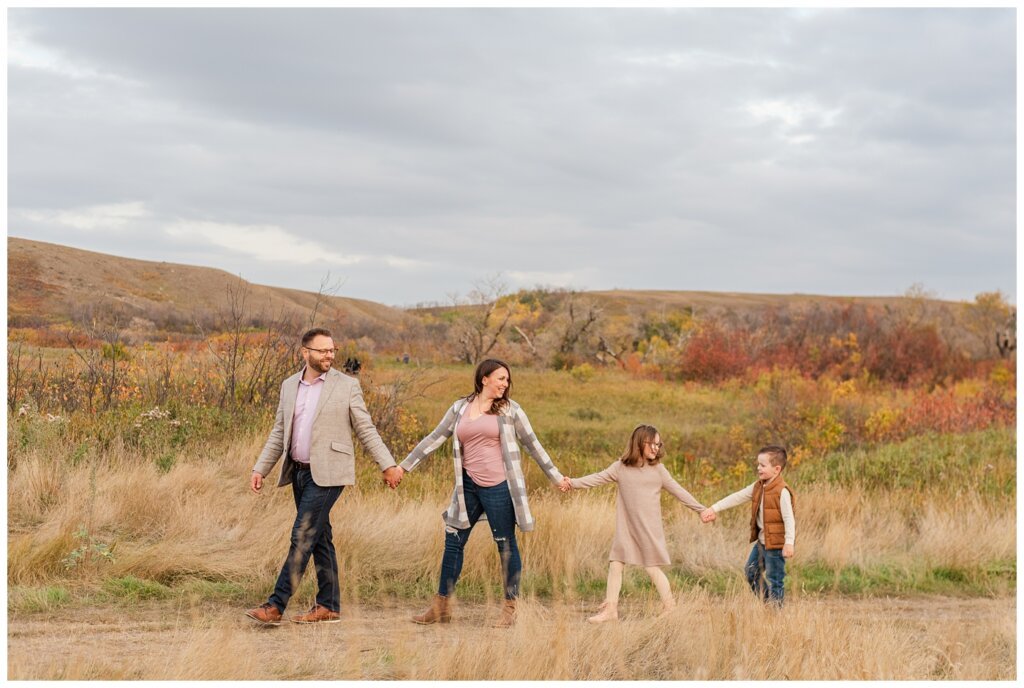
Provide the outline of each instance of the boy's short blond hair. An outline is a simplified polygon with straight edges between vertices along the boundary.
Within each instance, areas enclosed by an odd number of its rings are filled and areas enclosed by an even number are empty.
[[[769,445],[760,449],[757,454],[759,456],[763,454],[767,455],[771,465],[780,467],[784,469],[787,463],[787,453],[785,449],[779,446]]]

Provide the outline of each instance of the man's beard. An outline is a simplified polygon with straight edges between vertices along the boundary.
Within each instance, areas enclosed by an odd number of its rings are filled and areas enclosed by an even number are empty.
[[[323,360],[318,362],[311,360],[307,363],[312,369],[321,374],[326,372],[331,368],[331,363]]]

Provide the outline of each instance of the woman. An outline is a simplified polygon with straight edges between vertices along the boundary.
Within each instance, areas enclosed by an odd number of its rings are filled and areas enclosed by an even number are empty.
[[[534,433],[525,413],[509,396],[512,383],[509,366],[497,359],[488,359],[478,364],[474,376],[475,391],[466,397],[456,400],[437,427],[416,446],[399,467],[404,471],[410,471],[452,436],[455,483],[450,505],[443,515],[445,526],[445,545],[438,590],[429,609],[412,619],[419,624],[445,623],[451,620],[450,599],[462,569],[464,548],[475,523],[485,514],[499,552],[504,578],[504,606],[496,627],[508,627],[514,623],[521,570],[521,561],[515,535],[515,525],[524,531],[533,530],[534,520],[528,507],[525,483],[517,441],[523,445],[553,483],[567,487],[567,481],[554,465]]]

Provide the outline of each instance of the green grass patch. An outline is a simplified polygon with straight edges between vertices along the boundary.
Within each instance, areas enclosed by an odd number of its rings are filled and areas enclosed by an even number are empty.
[[[349,582],[355,584],[355,595],[358,600],[371,600],[385,598],[393,598],[411,600],[429,599],[437,590],[437,576],[419,577],[411,580],[403,579],[398,576],[367,579]],[[461,582],[458,590],[461,596]],[[342,581],[343,588],[346,581]]]
[[[47,586],[43,587],[14,587],[9,590],[8,601],[8,611],[13,612],[25,612],[29,613],[51,611],[67,606],[72,600],[72,595],[66,588],[58,586]]]
[[[687,571],[665,571],[674,590],[702,589],[715,594],[726,594],[734,591],[739,586],[747,587],[742,577],[742,572],[737,569],[725,571],[718,570],[703,572],[699,574]]]
[[[1012,496],[1015,492],[1016,466],[1016,434],[1014,428],[998,428],[957,435],[928,434],[911,438],[906,441],[869,448],[829,453],[820,460],[802,464],[792,472],[793,480],[802,483],[824,483],[845,486],[860,486],[872,489],[900,489],[921,491],[951,484],[988,496]]]
[[[845,595],[871,595],[939,594],[954,596],[984,596],[1015,591],[1015,562],[995,562],[982,567],[964,568],[946,566],[932,567],[901,567],[883,564],[869,567],[847,566],[837,569],[816,562],[792,568],[787,574],[787,589],[794,585],[804,592],[825,593],[837,593]]]
[[[103,583],[103,592],[111,598],[133,602],[164,599],[172,595],[172,589],[158,582],[144,579],[140,579],[133,576],[125,576],[118,578],[108,578]]]

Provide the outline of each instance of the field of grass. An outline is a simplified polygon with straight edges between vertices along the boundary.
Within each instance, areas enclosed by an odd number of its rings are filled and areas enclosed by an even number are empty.
[[[8,559],[9,677],[14,678],[567,678],[766,678],[845,679],[1012,678],[1015,674],[1014,596],[1016,592],[1016,429],[998,426],[966,433],[932,433],[807,453],[785,475],[797,494],[797,553],[787,567],[787,608],[775,616],[753,604],[740,575],[747,547],[747,512],[737,507],[709,526],[666,496],[664,506],[671,565],[666,569],[681,607],[667,622],[655,622],[646,607],[657,599],[644,574],[628,570],[622,596],[630,619],[612,628],[590,628],[581,622],[602,597],[614,522],[614,486],[561,495],[526,458],[535,532],[522,534],[524,613],[520,627],[505,635],[483,630],[476,643],[455,643],[492,612],[499,597],[497,554],[484,528],[471,539],[457,597],[468,613],[462,626],[422,631],[405,621],[434,591],[443,543],[441,513],[450,495],[453,468],[446,448],[406,478],[396,492],[385,488],[373,463],[359,455],[359,485],[346,490],[332,514],[342,574],[342,597],[354,623],[340,631],[362,654],[338,651],[329,630],[314,630],[311,652],[263,677],[268,638],[248,627],[240,612],[266,599],[285,553],[294,509],[289,489],[248,490],[248,474],[270,427],[270,409],[232,423],[225,415],[184,407],[165,417],[123,409],[94,421],[12,415],[8,423]],[[514,397],[525,407],[543,444],[563,473],[576,476],[604,468],[615,459],[636,423],[658,425],[667,445],[666,467],[700,501],[707,505],[754,480],[753,459],[767,415],[756,389],[673,385],[604,371],[586,378],[563,372],[514,371]],[[165,619],[176,618],[172,641],[153,664],[140,659],[74,664],[72,655],[42,663],[31,649],[40,637],[65,638],[65,618]],[[407,399],[391,445],[398,459],[439,420],[452,400],[468,391],[467,367],[428,369],[421,379],[422,396]],[[943,628],[885,613],[899,603],[914,609],[955,604],[959,615]],[[773,655],[757,639],[765,628],[791,639],[786,652]],[[363,382],[369,388],[398,381],[403,368],[383,365]],[[310,569],[289,612],[312,602],[316,584]],[[367,632],[383,629],[397,642],[368,649]],[[990,610],[993,602],[1007,606],[974,626],[970,609]],[[864,404],[896,403],[902,393],[881,390]],[[155,653],[161,636],[154,633],[139,649]],[[239,663],[218,662],[215,657],[251,657]]]
[[[413,606],[404,600],[344,605],[342,623],[324,627],[288,625],[270,629],[257,628],[239,613],[237,604],[193,598],[101,604],[89,616],[44,612],[11,614],[7,673],[10,679],[249,680],[741,680],[1013,680],[1016,641],[1013,606],[1005,599],[916,598],[911,600],[831,597],[793,599],[781,614],[772,613],[747,594],[688,591],[673,614],[658,619],[647,599],[626,602],[620,623],[595,627],[582,621],[594,607],[527,598],[521,602],[520,622],[511,631],[489,628],[498,606],[460,602],[453,623],[424,627],[407,622]]]

